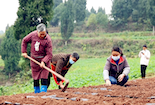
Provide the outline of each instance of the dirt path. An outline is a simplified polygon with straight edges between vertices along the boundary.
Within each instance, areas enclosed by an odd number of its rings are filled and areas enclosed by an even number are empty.
[[[0,99],[0,104],[3,105],[7,104],[22,105],[155,105],[155,78],[148,78],[146,79],[141,79],[130,81],[126,84],[126,87],[121,87],[116,85],[110,86],[112,87],[107,87],[103,85],[97,86],[93,86],[78,88],[70,88],[65,91],[66,92],[62,92],[59,90],[48,90],[48,92],[47,93],[43,93],[35,94],[34,93],[20,94],[8,96],[1,96]]]

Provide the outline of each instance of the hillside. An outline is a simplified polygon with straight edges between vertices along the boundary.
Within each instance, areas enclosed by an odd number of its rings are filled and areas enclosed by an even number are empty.
[[[151,54],[155,54],[154,47],[155,49],[155,36],[152,35],[151,32],[142,32],[144,31],[138,32],[132,32],[124,31],[126,32],[112,33],[74,33],[70,38],[66,47],[64,42],[61,37],[61,33],[49,33],[52,39],[53,43],[53,53],[71,53],[74,51],[75,51],[79,52],[81,56],[86,58],[91,57],[103,57],[109,55],[113,46],[117,46],[121,47],[126,56],[131,57],[137,57],[137,55],[142,48],[143,44],[147,44],[148,48],[151,52]]]

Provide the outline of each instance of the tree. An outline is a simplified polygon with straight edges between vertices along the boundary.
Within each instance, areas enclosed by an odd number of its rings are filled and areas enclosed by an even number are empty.
[[[96,14],[96,12],[94,8],[92,6],[91,10],[91,14],[92,13]]]
[[[53,10],[54,9],[60,4],[63,3],[62,0],[56,0],[52,1],[54,2]]]
[[[65,1],[64,7],[63,10],[61,17],[61,35],[62,37],[65,41],[65,45],[67,45],[67,42],[71,36],[73,32],[74,28],[74,18],[73,5],[71,0],[67,0],[69,1]]]
[[[21,6],[19,6],[17,14],[18,16],[17,20],[15,21],[14,28],[14,32],[15,32],[14,34],[16,39],[21,39],[26,35],[37,28],[35,27],[40,23],[42,23],[47,24],[47,20],[48,22],[50,18],[51,19],[53,13],[52,10],[53,4],[53,0],[19,0],[19,5]]]
[[[2,58],[4,61],[5,66],[3,72],[8,75],[15,73],[17,72],[15,71],[19,71],[18,62],[19,64],[20,56],[20,45],[19,41],[17,41],[14,37],[13,26],[11,27],[7,27],[5,34],[6,34],[3,41],[1,43],[0,50],[0,54],[2,57]]]
[[[91,14],[88,9],[85,10],[86,15],[87,19]]]
[[[127,22],[128,18],[131,17],[133,22],[138,22],[145,23],[143,22],[147,20],[146,9],[147,5],[145,4],[147,4],[147,0],[114,0],[113,3],[112,11],[112,15],[115,19],[118,18],[125,22]]]
[[[131,5],[129,4],[131,4],[130,1],[131,0],[114,0],[113,2],[112,11],[112,15],[114,19],[118,19],[117,18],[122,20],[126,23],[128,18],[130,17],[133,10]]]
[[[147,0],[139,0],[138,4],[138,8],[139,18],[141,18],[141,23],[142,21],[144,24],[145,19],[146,21],[148,17],[147,16],[147,6],[149,6],[145,4],[147,4]]]
[[[92,26],[93,30],[96,28],[97,22],[96,18],[96,14],[91,14],[88,19],[86,26],[88,27]]]
[[[138,22],[137,23],[138,27],[141,29],[143,28],[141,27],[146,27],[146,25],[148,30],[150,26],[150,21],[147,14],[147,11],[151,11],[149,9],[149,5],[148,0],[113,0],[112,13],[111,15],[114,19],[112,23],[114,23],[116,27],[121,26],[125,27],[125,23],[129,23],[130,20],[130,23]],[[131,24],[129,24],[131,25],[133,24]],[[114,22],[115,21],[117,22]],[[140,23],[142,24],[139,24]]]
[[[102,13],[103,12],[99,12],[98,14],[97,12],[96,18],[97,24],[98,24],[103,27],[103,28],[107,26],[109,19],[108,21],[108,16],[107,15]]]
[[[75,18],[76,22],[84,21],[84,20],[86,16],[85,9],[86,11],[86,0],[76,0],[74,5],[75,11]]]
[[[153,0],[148,0],[147,13],[152,25],[153,25],[153,34],[154,36],[155,27],[154,29],[155,25],[155,1]]]
[[[134,22],[143,23],[147,20],[146,8],[147,6],[146,7],[147,1],[148,0],[131,0],[131,5],[133,9],[132,15],[132,19]]]
[[[133,10],[132,15],[132,21],[134,22],[138,22],[139,17],[139,13],[138,10]]]
[[[60,21],[61,16],[63,9],[64,4],[62,2],[61,4],[57,6],[54,10],[54,15],[51,21],[50,22],[51,25],[54,26],[58,26],[58,25]]]
[[[98,10],[98,14],[100,12],[104,14],[107,14],[105,12],[105,8],[103,11],[102,7],[99,7]]]
[[[127,1],[129,6],[130,5],[131,5],[133,10],[138,10],[139,2],[139,1],[143,1],[141,0],[129,0]]]

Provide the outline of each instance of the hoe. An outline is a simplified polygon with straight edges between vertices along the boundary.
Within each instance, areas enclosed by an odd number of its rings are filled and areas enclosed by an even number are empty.
[[[64,92],[66,90],[69,83],[69,80],[66,79],[62,76],[49,68],[45,66],[42,67],[47,70],[58,77],[59,78],[65,81],[66,83],[63,89],[62,88],[62,92]],[[39,65],[40,65],[42,64],[29,56],[27,56],[27,58]]]

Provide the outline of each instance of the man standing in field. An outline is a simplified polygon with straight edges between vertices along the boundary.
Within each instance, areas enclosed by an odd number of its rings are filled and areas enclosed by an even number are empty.
[[[67,73],[69,69],[79,58],[79,57],[78,53],[74,53],[70,54],[57,54],[52,57],[51,64],[51,69],[64,77],[66,73]],[[59,89],[63,89],[64,87],[63,83],[64,81],[57,77],[56,77],[53,73],[53,77],[57,85],[59,85]],[[50,84],[50,77],[52,77],[52,74],[50,73],[49,72],[48,83],[48,87]]]
[[[46,66],[50,68],[50,64],[52,56],[52,42],[50,37],[47,33],[46,28],[46,26],[42,23],[37,26],[37,30],[32,32],[23,38],[21,47],[22,57],[23,55],[26,59],[27,57],[27,44],[30,43],[31,43],[31,57],[39,62],[41,62],[41,64],[40,66],[32,61],[30,61],[31,68],[32,72],[32,76],[34,81],[34,93],[47,92],[47,87],[48,77],[49,71],[46,70],[42,67]],[[40,88],[39,79],[41,79],[41,90]]]
[[[142,79],[145,79],[146,69],[148,65],[150,57],[150,52],[151,51],[147,50],[147,46],[145,45],[143,45],[143,50],[139,52],[140,61],[141,69],[141,75]]]

